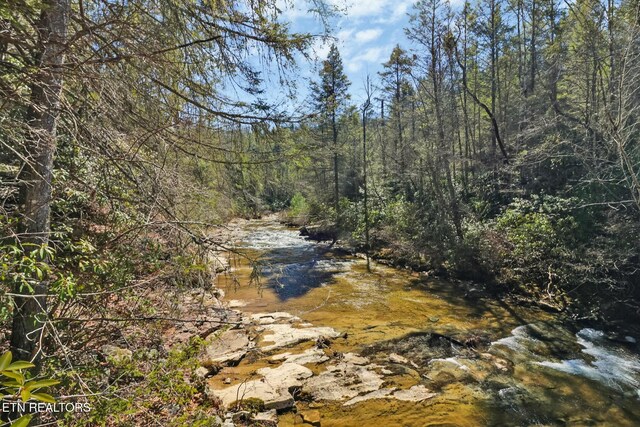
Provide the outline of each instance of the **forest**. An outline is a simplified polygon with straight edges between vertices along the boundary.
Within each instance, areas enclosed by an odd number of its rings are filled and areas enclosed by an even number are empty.
[[[417,425],[455,388],[455,399],[464,400],[463,386],[484,392],[468,414],[460,405],[440,425],[630,425],[639,422],[640,357],[634,336],[640,336],[640,7],[636,0],[477,0],[461,2],[422,0],[410,4],[402,37],[365,81],[349,81],[334,22],[349,18],[349,8],[333,0],[4,0],[0,2],[0,364],[3,425],[115,426],[188,425]],[[311,386],[328,371],[291,362],[311,378],[284,378],[292,405],[284,406],[237,391],[274,366],[263,330],[277,331],[290,323],[264,323],[264,310],[319,324],[320,335],[282,345],[292,352],[320,351],[318,366],[334,363],[360,375],[358,356],[376,362],[392,360],[390,377],[373,388],[342,391],[343,404],[356,408],[349,419],[340,405]],[[575,355],[626,361],[603,372],[588,357],[578,379],[550,380],[575,387],[571,398],[590,400],[606,394],[604,375],[623,398],[580,419],[563,406],[532,414],[532,407],[562,391],[527,389],[517,357],[494,347],[521,327],[529,327],[530,340],[572,342],[526,363],[566,373]],[[409,298],[391,285],[400,276],[404,287],[421,286],[442,297],[439,310],[426,303],[411,308],[422,321],[375,340],[367,332],[409,319],[384,317],[391,301],[376,314],[384,323],[357,317],[353,324],[334,323],[337,315],[358,316],[359,305],[343,312],[333,297],[313,293],[334,285],[336,295],[349,283],[378,281],[363,298]],[[297,6],[320,24],[322,32],[298,32],[287,11]],[[527,394],[516,419],[499,402],[512,389]],[[31,411],[12,403],[73,403],[75,410]],[[402,422],[370,402],[389,401],[393,393],[401,403]],[[464,358],[465,377],[433,367],[450,358]],[[415,340],[426,335],[431,354],[417,353]],[[241,358],[220,358],[243,339]],[[455,310],[474,324],[473,329],[456,323]],[[505,322],[499,326],[476,323],[489,316]],[[233,400],[219,390],[228,384],[236,387]],[[253,302],[234,311],[229,303],[242,299]],[[588,353],[602,339],[607,352]],[[229,331],[246,336],[222,339]],[[295,258],[313,252],[313,261]],[[309,67],[313,78],[299,77]],[[315,265],[330,263],[328,273]]]

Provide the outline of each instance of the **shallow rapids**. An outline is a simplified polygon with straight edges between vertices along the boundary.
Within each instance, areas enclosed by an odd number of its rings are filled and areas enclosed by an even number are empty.
[[[304,365],[320,377],[340,354],[362,355],[384,375],[377,391],[360,394],[347,400],[310,400],[303,385],[296,403],[297,412],[319,411],[322,426],[518,426],[541,425],[582,426],[589,425],[640,426],[640,358],[634,336],[628,336],[620,342],[609,339],[607,333],[558,320],[556,316],[537,309],[522,307],[486,297],[479,285],[448,283],[373,263],[373,272],[367,272],[365,262],[335,250],[328,245],[310,242],[299,236],[297,231],[269,221],[252,221],[241,226],[242,237],[234,246],[243,256],[233,256],[231,273],[222,276],[219,284],[226,292],[226,301],[246,313],[285,312],[300,318],[304,324],[332,328],[340,333],[340,338],[332,339],[321,362]],[[282,356],[265,353],[243,359],[237,366],[225,368],[219,379],[212,378],[213,388],[223,388],[222,377],[239,383],[255,376],[255,372],[265,367],[272,367]],[[420,389],[430,397],[418,403],[394,399],[392,395]],[[279,414],[279,425],[297,425],[302,419],[293,412]],[[290,354],[307,354],[314,343],[293,344],[285,350]]]

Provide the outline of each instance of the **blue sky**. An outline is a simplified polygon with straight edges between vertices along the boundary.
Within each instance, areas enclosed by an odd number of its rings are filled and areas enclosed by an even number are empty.
[[[276,66],[258,55],[250,63],[262,71],[265,92],[258,96],[281,111],[287,111],[295,116],[310,113],[309,86],[310,82],[319,80],[318,71],[322,61],[326,59],[331,43],[336,43],[340,51],[346,73],[351,83],[351,103],[360,106],[365,102],[365,83],[368,74],[374,87],[379,82],[378,73],[382,68],[382,63],[387,61],[396,43],[407,50],[411,50],[411,45],[405,34],[405,30],[409,25],[409,18],[416,0],[276,0],[276,4],[281,12],[279,21],[290,23],[290,31],[300,33],[309,33],[318,36],[311,49],[312,57],[311,62],[299,56],[298,61],[299,69],[289,76],[289,81],[294,82],[298,89],[297,100],[289,99],[289,91],[282,87]],[[311,11],[317,2],[323,2],[338,12],[329,18],[330,38],[321,37],[325,32],[325,28],[317,14]],[[223,90],[231,99],[248,100],[247,96],[233,80],[229,79]],[[464,0],[448,0],[454,10],[463,4]]]
[[[361,104],[364,98],[364,83],[368,73],[375,82],[377,78],[377,72],[381,70],[381,63],[387,61],[394,46],[398,43],[406,49],[409,45],[403,30],[409,22],[408,14],[412,8],[414,0],[324,0],[341,12],[331,19],[332,35],[340,51],[346,72],[351,82],[352,103]],[[318,34],[323,32],[323,26],[317,17],[308,11],[312,5],[308,0],[279,0],[280,7],[283,12],[283,20],[291,21],[291,31]],[[324,42],[319,38],[312,48],[319,63],[327,57],[331,40]],[[317,79],[317,64],[301,64],[300,78]],[[305,84],[300,82],[301,90]]]

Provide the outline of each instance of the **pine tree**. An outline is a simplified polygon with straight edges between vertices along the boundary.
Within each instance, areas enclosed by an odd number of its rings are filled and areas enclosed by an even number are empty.
[[[406,185],[407,155],[407,148],[403,139],[403,119],[404,113],[408,106],[407,102],[413,93],[413,88],[409,80],[413,64],[413,59],[408,56],[407,52],[398,45],[396,45],[392,52],[388,61],[382,64],[384,68],[379,74],[381,78],[384,91],[391,100],[391,120],[395,121],[393,153],[394,161],[397,167],[397,173],[401,186]]]
[[[314,106],[316,110],[321,116],[323,121],[329,123],[331,128],[333,159],[334,183],[334,205],[336,216],[336,224],[340,224],[339,187],[339,147],[338,140],[339,134],[338,117],[345,109],[350,98],[348,90],[351,83],[345,73],[341,57],[337,47],[333,44],[331,47],[327,58],[324,62],[319,74],[320,81],[312,83],[312,90],[314,93]]]

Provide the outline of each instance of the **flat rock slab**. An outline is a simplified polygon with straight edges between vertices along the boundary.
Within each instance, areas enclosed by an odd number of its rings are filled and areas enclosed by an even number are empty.
[[[309,378],[313,375],[312,371],[305,367],[294,363],[286,363],[274,368],[261,368],[257,372],[262,378],[250,381],[219,390],[209,390],[210,393],[221,399],[224,405],[227,406],[238,400],[250,398],[254,398],[262,400],[265,405],[265,409],[273,409],[280,410],[290,408],[295,404],[294,399],[289,390],[290,387],[301,387],[304,379]]]
[[[312,378],[306,381],[303,390],[312,395],[315,400],[339,400],[350,399],[361,394],[378,390],[384,382],[381,375],[374,371],[375,365],[357,365],[344,361],[334,365],[329,366],[327,370]]]
[[[264,325],[264,334],[262,338],[263,343],[272,343],[267,345],[261,345],[261,350],[266,352],[300,343],[306,341],[311,341],[316,340],[321,337],[330,338],[340,337],[340,333],[329,327],[316,327],[298,328],[287,323],[282,324],[268,324]]]
[[[388,396],[396,390],[392,388],[383,388],[363,395],[357,396],[351,399],[344,403],[344,406],[350,406],[357,403],[364,401],[375,399],[380,399],[390,397]]]
[[[392,388],[384,388],[362,395],[357,396],[344,403],[344,406],[349,406],[364,401],[375,399],[395,399],[403,401],[418,402],[434,397],[437,394],[430,392],[427,388],[422,385],[417,385],[405,390],[399,390]]]
[[[210,344],[208,344],[205,350],[205,358],[210,363],[237,364],[254,345],[244,330],[236,329],[230,329],[212,338]]]
[[[285,312],[274,312],[270,313],[257,313],[250,316],[251,321],[257,324],[262,325],[287,322],[295,322],[300,320],[300,318],[289,313]]]
[[[421,385],[417,385],[405,390],[399,390],[395,392],[392,396],[396,399],[404,401],[419,402],[436,396],[436,394],[429,391],[425,386]]]
[[[315,348],[310,348],[301,353],[293,354],[289,352],[278,354],[272,357],[271,356],[271,360],[278,361],[283,361],[283,363],[296,363],[301,365],[313,363],[321,363],[330,359],[321,349]]]

